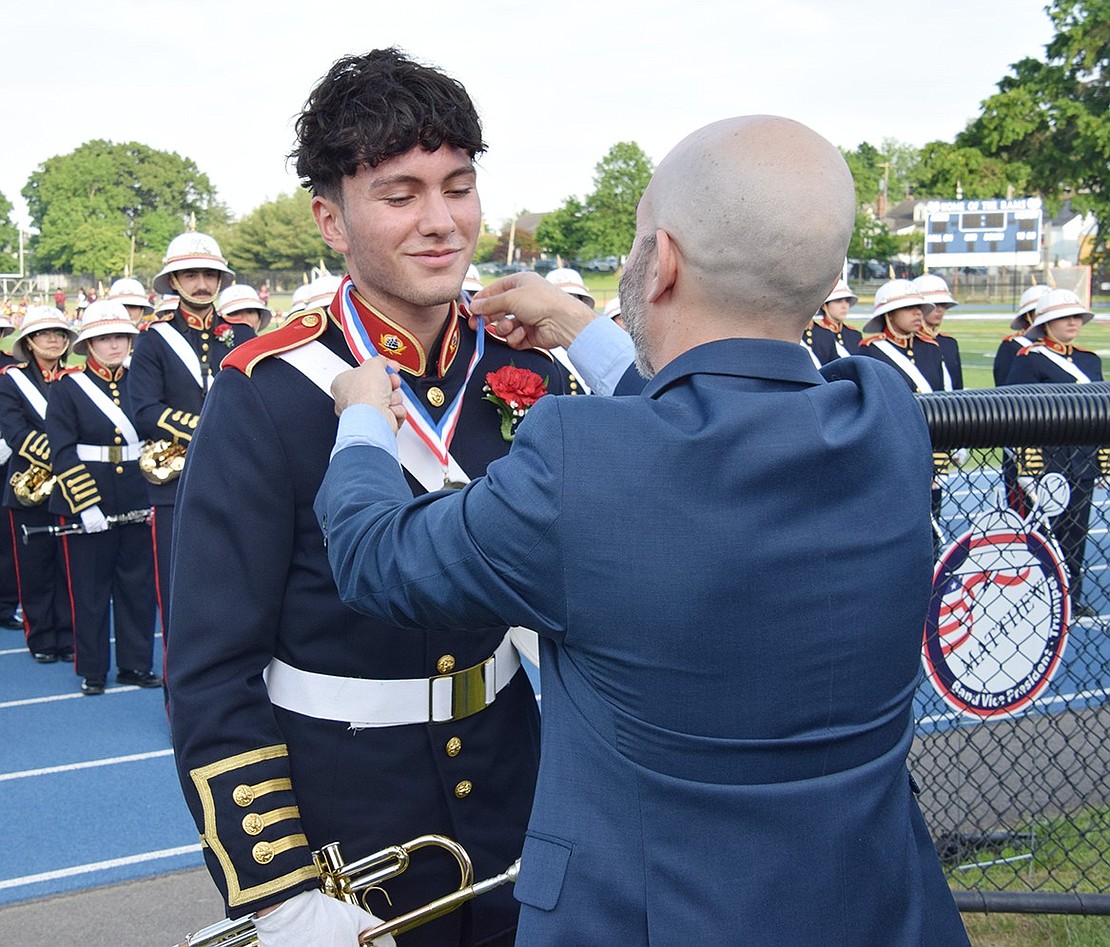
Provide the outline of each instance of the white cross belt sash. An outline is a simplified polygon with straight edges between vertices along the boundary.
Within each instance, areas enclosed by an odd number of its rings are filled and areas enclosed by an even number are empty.
[[[882,339],[871,343],[890,358],[893,363],[913,381],[918,392],[927,393],[934,390],[931,385],[915,364],[894,345],[886,339]]]
[[[83,374],[73,374],[72,378],[94,405],[117,428],[128,445],[137,445],[140,441],[137,431],[122,409],[87,377]]]
[[[347,723],[353,729],[447,722],[468,716],[490,705],[520,667],[520,660],[508,631],[492,656],[471,668],[430,678],[400,679],[374,679],[350,678],[305,671],[274,657],[263,673],[271,704],[313,718]]]
[[[339,373],[350,370],[353,366],[319,342],[312,342],[276,356],[295,368],[331,398],[331,383]],[[398,433],[398,455],[403,467],[430,493],[444,487],[444,471],[439,458],[430,453],[424,441],[417,437],[407,422]],[[448,476],[462,484],[471,480],[453,456],[447,454]]]
[[[1034,346],[1035,351],[1047,358],[1074,378],[1080,384],[1091,383],[1091,378],[1084,373],[1079,367],[1069,360],[1058,353],[1042,345]]]
[[[167,343],[192,376],[199,387],[206,391],[211,385],[213,376],[210,370],[206,379],[202,380],[200,359],[180,332],[168,323],[152,323],[149,329],[157,332]]]
[[[32,408],[37,413],[41,419],[45,420],[47,408],[47,400],[34,384],[26,376],[21,369],[11,367],[6,374],[12,379]]]

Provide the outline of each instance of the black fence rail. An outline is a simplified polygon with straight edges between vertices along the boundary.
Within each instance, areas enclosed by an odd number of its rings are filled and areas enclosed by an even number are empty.
[[[919,800],[959,905],[965,911],[1090,914],[1110,914],[1110,493],[1110,383],[1082,385],[1042,385],[917,395],[932,436],[935,453],[934,517],[937,557],[932,598],[923,641],[924,680],[917,694],[917,731],[909,765],[922,790]]]

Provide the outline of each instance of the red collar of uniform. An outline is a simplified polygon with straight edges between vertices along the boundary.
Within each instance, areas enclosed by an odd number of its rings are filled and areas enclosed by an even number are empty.
[[[121,380],[125,373],[125,369],[122,365],[113,371],[102,365],[90,355],[86,358],[86,369],[105,381],[110,382],[117,382]]]
[[[822,317],[816,324],[838,335],[843,330],[844,326],[843,324],[838,324],[829,319],[826,315],[822,315]]]
[[[1046,337],[1039,341],[1043,345],[1049,350],[1065,356],[1071,356],[1074,350],[1073,346],[1064,344],[1052,339]]]
[[[35,357],[33,364],[39,373],[42,379],[46,383],[51,383],[57,380],[67,373],[67,369],[59,363],[54,369],[44,369]]]
[[[924,343],[930,344],[935,346],[939,346],[939,344],[934,336],[922,330],[915,335],[915,338]]]
[[[913,335],[905,338],[901,338],[892,332],[888,324],[883,327],[882,337],[893,344],[901,348],[912,348],[912,343],[914,339]]]
[[[214,316],[214,310],[210,309],[204,316],[198,316],[182,306],[178,309],[189,327],[197,330],[204,331],[211,330]]]
[[[411,332],[379,311],[360,296],[356,289],[351,295],[356,312],[372,343],[379,353],[396,361],[404,371],[415,376],[424,376],[428,370],[428,356],[421,344]],[[461,334],[460,319],[461,311],[456,302],[452,300],[448,317],[445,321],[446,331],[441,332],[436,362],[436,374],[439,378],[446,374],[459,350]],[[338,293],[333,306],[340,305]],[[332,308],[332,314],[338,318],[337,310]]]

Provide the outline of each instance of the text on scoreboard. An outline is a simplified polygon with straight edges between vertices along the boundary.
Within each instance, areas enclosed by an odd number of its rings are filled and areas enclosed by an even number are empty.
[[[930,268],[962,266],[1004,266],[1039,265],[1041,261],[1042,202],[1039,198],[932,201],[926,203],[925,265]]]

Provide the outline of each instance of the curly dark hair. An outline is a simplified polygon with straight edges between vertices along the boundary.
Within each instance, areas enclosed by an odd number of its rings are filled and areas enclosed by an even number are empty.
[[[338,197],[342,177],[355,174],[361,165],[374,167],[389,158],[401,155],[417,145],[432,153],[445,143],[467,152],[472,158],[485,151],[481,124],[473,104],[463,85],[435,68],[419,64],[394,47],[338,59],[313,90],[295,124],[298,145],[290,154],[303,185],[317,195]]]

